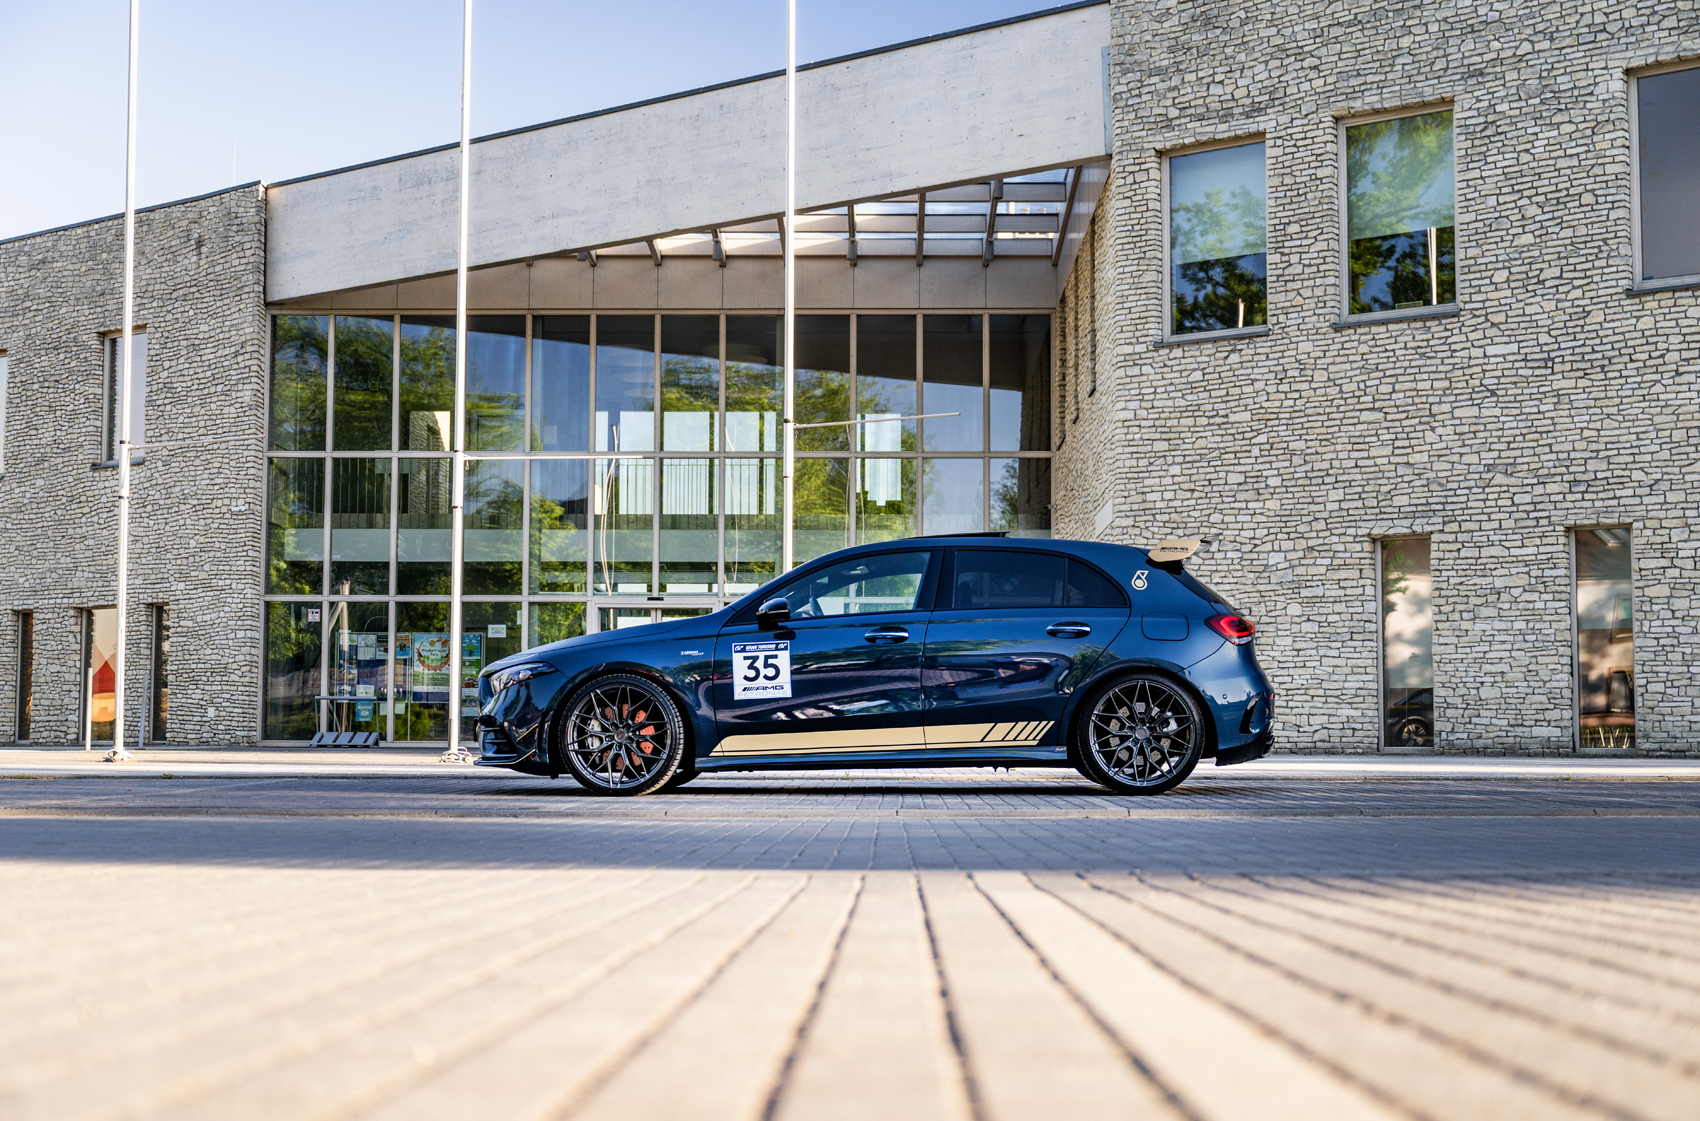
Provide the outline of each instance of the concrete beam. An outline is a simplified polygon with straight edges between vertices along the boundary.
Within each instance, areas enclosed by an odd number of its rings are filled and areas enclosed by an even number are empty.
[[[811,67],[799,73],[799,206],[815,208],[1102,158],[1105,140],[1102,50],[1109,40],[1108,5],[1072,9]],[[482,266],[769,218],[783,210],[784,78],[771,76],[477,141],[473,147],[471,265]],[[448,272],[455,267],[459,152],[451,147],[272,186],[268,191],[267,299],[278,301]]]

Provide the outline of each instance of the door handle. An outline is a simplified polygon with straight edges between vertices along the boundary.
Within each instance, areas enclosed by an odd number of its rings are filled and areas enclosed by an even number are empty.
[[[909,634],[906,628],[899,626],[883,626],[874,628],[864,634],[864,640],[870,643],[900,643],[908,640]]]
[[[1088,624],[1076,622],[1058,622],[1046,627],[1046,633],[1054,637],[1082,638],[1091,634],[1091,628]]]

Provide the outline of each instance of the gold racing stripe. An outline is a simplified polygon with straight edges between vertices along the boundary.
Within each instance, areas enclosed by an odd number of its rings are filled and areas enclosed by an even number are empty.
[[[723,738],[711,754],[719,756],[878,752],[909,748],[1026,747],[1036,745],[1055,725],[1050,721],[1017,722],[946,725],[926,728],[916,726],[848,731],[794,731],[790,729],[755,735],[734,735]]]
[[[793,731],[789,729],[756,735],[736,735],[723,738],[711,754],[717,756],[764,754],[795,754],[866,751],[873,752],[924,746],[922,728],[918,725],[904,727],[847,731]]]

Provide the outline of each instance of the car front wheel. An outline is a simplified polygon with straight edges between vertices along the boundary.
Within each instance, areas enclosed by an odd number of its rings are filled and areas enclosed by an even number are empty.
[[[1106,682],[1087,697],[1074,736],[1074,752],[1078,768],[1088,778],[1122,794],[1159,794],[1174,788],[1191,773],[1202,755],[1205,731],[1200,705],[1184,690],[1165,677],[1149,673],[1135,673]]]
[[[634,674],[613,674],[590,681],[569,700],[562,728],[562,755],[573,777],[594,794],[609,796],[645,795],[664,786],[678,772],[684,753],[683,721],[676,704],[660,687]]]

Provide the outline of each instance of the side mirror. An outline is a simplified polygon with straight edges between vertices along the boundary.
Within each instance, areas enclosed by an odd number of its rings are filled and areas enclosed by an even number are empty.
[[[778,630],[790,620],[790,604],[785,598],[774,598],[761,604],[756,613],[756,620],[759,630],[770,631]]]

